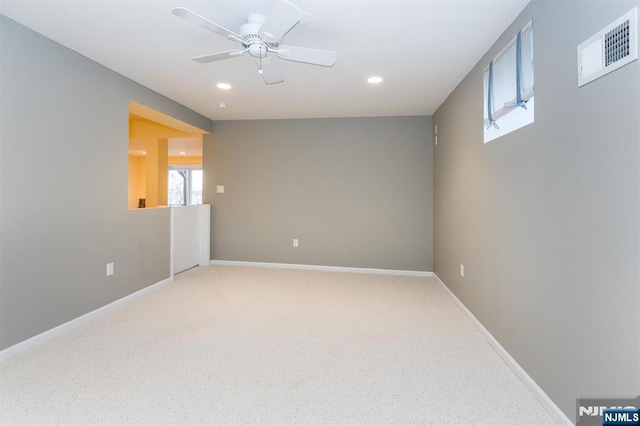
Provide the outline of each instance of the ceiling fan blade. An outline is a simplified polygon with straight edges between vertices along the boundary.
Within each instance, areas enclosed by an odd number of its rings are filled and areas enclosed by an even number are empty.
[[[276,51],[279,58],[286,60],[330,67],[336,63],[337,57],[336,52],[292,46],[281,45]]]
[[[235,41],[241,41],[241,36],[209,20],[185,8],[180,7],[172,10],[172,13],[177,16],[195,24],[207,30],[215,33],[225,38]]]
[[[266,17],[264,22],[259,31],[262,39],[267,42],[278,42],[296,25],[302,20],[308,18],[308,15],[303,12],[296,6],[285,0],[278,0]]]
[[[261,75],[265,83],[269,85],[283,82],[284,80],[283,76],[280,71],[277,67],[273,62],[271,58],[268,57],[263,59],[261,62],[259,58],[254,58],[256,63],[261,71]]]
[[[246,50],[239,50],[232,50],[201,56],[192,58],[195,62],[204,63],[208,63],[218,61],[235,57],[241,56],[248,51]]]

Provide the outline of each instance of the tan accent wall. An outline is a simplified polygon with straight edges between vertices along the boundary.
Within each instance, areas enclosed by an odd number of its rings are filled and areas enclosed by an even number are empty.
[[[170,156],[168,159],[168,163],[171,165],[185,164],[186,165],[202,165],[202,157],[182,156]]]
[[[129,167],[128,190],[128,209],[138,209],[139,198],[146,198],[146,177],[145,170],[146,157],[140,156],[129,156]]]

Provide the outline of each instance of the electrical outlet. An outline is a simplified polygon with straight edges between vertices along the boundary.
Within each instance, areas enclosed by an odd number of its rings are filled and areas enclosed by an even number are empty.
[[[438,137],[439,136],[435,135],[435,144],[437,147],[438,143]]]
[[[434,130],[434,134],[437,135],[438,133],[437,125],[435,125],[434,128],[435,128]]]
[[[299,240],[297,239],[293,239],[293,246],[294,248],[298,248],[299,246]]]
[[[464,265],[462,264],[460,264],[460,276],[463,277],[464,277]]]
[[[114,263],[108,263],[106,266],[106,276],[112,276],[114,273]]]

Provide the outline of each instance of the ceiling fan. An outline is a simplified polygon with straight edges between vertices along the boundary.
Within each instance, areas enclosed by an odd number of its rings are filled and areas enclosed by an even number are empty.
[[[191,58],[196,62],[207,63],[241,56],[247,53],[254,58],[258,66],[258,73],[261,74],[266,84],[275,84],[285,80],[273,61],[274,55],[281,59],[298,62],[329,67],[334,65],[337,58],[335,52],[287,45],[282,44],[284,38],[298,23],[308,23],[314,18],[311,14],[303,11],[293,4],[285,0],[277,0],[274,6],[266,17],[259,14],[249,14],[246,23],[241,26],[238,33],[229,30],[199,15],[188,9],[182,7],[173,9],[172,13],[205,29],[221,36],[229,40],[239,42],[242,48]]]

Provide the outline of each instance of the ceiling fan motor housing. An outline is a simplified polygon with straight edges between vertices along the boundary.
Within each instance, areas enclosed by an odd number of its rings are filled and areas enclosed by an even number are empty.
[[[247,18],[247,22],[240,27],[240,33],[243,43],[248,49],[248,53],[252,56],[258,58],[265,58],[267,55],[268,49],[265,42],[260,37],[258,33],[265,20],[264,16],[257,14],[250,14]]]

